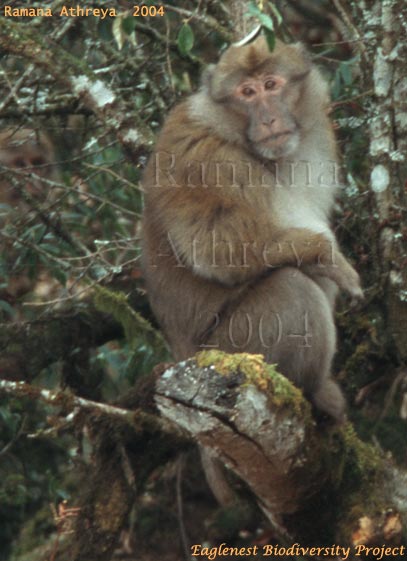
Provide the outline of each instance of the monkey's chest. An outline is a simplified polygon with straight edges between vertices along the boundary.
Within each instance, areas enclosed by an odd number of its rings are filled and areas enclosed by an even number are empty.
[[[282,228],[306,228],[318,233],[326,233],[330,231],[328,216],[330,212],[333,201],[332,196],[317,189],[313,191],[311,187],[290,186],[290,187],[283,186],[281,187],[276,187],[271,198],[271,211],[278,225]]]

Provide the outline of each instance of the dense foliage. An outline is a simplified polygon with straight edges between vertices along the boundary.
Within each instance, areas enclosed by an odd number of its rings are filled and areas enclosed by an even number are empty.
[[[163,14],[134,16],[128,1],[105,1],[103,7],[116,10],[116,17],[58,16],[63,1],[50,2],[54,16],[0,17],[0,25],[4,23],[0,69],[0,117],[3,130],[30,129],[49,136],[54,152],[53,173],[42,180],[31,175],[38,170],[11,169],[1,164],[0,227],[0,346],[5,355],[0,362],[0,376],[8,380],[25,380],[47,390],[60,390],[103,403],[119,399],[159,362],[171,359],[149,326],[135,333],[126,322],[130,311],[112,303],[116,323],[108,333],[93,335],[105,326],[99,314],[111,310],[103,298],[95,311],[92,290],[101,285],[126,294],[139,315],[154,323],[147,305],[140,267],[140,219],[142,212],[141,174],[155,136],[171,106],[198,86],[203,65],[214,61],[234,36],[228,3],[217,0],[207,2],[180,0],[163,4]],[[346,183],[335,220],[338,237],[363,277],[367,303],[355,314],[344,300],[338,313],[339,349],[335,367],[351,405],[350,416],[362,436],[391,451],[402,465],[406,463],[406,377],[401,368],[400,355],[385,325],[383,302],[386,286],[378,245],[375,203],[368,188],[369,169],[366,108],[372,93],[360,75],[361,54],[347,38],[341,13],[328,0],[252,2],[249,15],[264,26],[271,42],[274,36],[305,41],[330,81],[333,101],[331,114],[337,125],[339,146],[343,155]],[[44,544],[57,544],[57,527],[63,542],[58,505],[75,503],[83,484],[78,475],[91,463],[95,445],[92,435],[49,403],[28,394],[24,397],[0,393],[0,559],[55,559],[47,548],[46,558],[29,554]],[[173,560],[182,544],[176,488],[180,475],[179,459],[156,469],[145,478],[141,501],[133,508],[121,543],[123,558],[133,559],[136,546],[164,554],[158,542],[177,536]],[[254,540],[256,526],[235,530],[238,523],[214,512],[214,503],[203,483],[199,468],[185,467],[185,456],[182,461],[189,535],[216,541],[218,536]],[[116,97],[115,113],[98,111],[68,83],[75,71],[102,82]],[[47,322],[62,315],[58,333],[47,329]],[[65,318],[83,314],[78,332]],[[72,342],[61,352],[54,338]],[[128,142],[128,129],[139,131],[135,142]],[[187,453],[188,465],[197,464],[195,451]],[[85,1],[83,7],[98,8],[99,2]],[[28,7],[44,7],[44,2],[25,2]],[[39,57],[40,49],[51,56]],[[157,5],[146,0],[145,7]]]

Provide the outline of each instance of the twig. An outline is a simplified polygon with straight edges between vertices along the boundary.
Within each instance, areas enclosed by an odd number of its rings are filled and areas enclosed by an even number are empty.
[[[23,432],[25,427],[25,422],[27,418],[27,414],[24,414],[19,428],[17,432],[12,438],[0,451],[0,457],[6,454],[17,440],[19,439]]]
[[[227,42],[231,42],[233,39],[233,34],[222,26],[215,18],[206,14],[205,15],[201,14],[197,10],[193,11],[188,10],[183,8],[176,7],[168,4],[162,4],[165,10],[171,11],[188,19],[195,19],[203,23],[206,27],[211,28],[220,34]]]
[[[54,391],[34,386],[25,382],[17,381],[0,380],[0,392],[15,397],[29,397],[38,400],[55,407],[61,407],[67,413],[72,415],[71,421],[79,412],[78,408],[92,411],[96,413],[101,413],[133,423],[137,412],[79,397],[65,391]]]
[[[343,21],[351,33],[352,39],[357,41],[356,45],[362,56],[365,61],[367,60],[367,51],[362,38],[361,34],[351,19],[351,18],[343,6],[341,0],[332,0]]]
[[[330,105],[331,110],[335,110],[337,107],[341,106],[346,105],[360,99],[373,95],[374,91],[373,89],[369,89],[355,96],[334,102],[333,101]]]
[[[145,192],[141,185],[137,185],[123,177],[109,168],[101,165],[96,165],[84,162],[84,166],[96,170],[102,171],[110,175],[136,190],[141,192]],[[133,215],[137,215],[137,213],[132,212]],[[107,199],[105,203],[110,203]],[[100,197],[99,198],[100,200],[104,200]]]
[[[184,551],[185,561],[190,561],[190,547],[188,538],[185,527],[184,520],[183,506],[182,487],[182,478],[183,470],[185,462],[185,454],[181,454],[177,461],[176,474],[176,490],[177,504],[178,520],[183,550]]]

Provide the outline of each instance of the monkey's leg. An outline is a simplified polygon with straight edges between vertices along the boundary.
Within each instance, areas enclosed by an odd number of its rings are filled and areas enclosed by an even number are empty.
[[[336,334],[330,302],[321,287],[309,277],[297,269],[288,267],[276,271],[254,284],[240,301],[225,312],[218,327],[211,335],[207,343],[227,352],[245,352],[263,354],[268,362],[277,364],[278,370],[304,391],[304,393],[316,407],[339,421],[344,420],[345,402],[341,391],[331,376],[331,364],[336,348]]]
[[[331,365],[336,346],[336,334],[333,320],[332,307],[337,287],[327,279],[318,278],[322,281],[322,287],[296,268],[282,268],[253,285],[237,304],[230,306],[223,316],[217,328],[205,342],[227,352],[246,352],[264,355],[268,362],[277,363],[278,370],[299,386],[318,409],[341,421],[344,417],[345,403],[341,390],[331,376]],[[218,501],[223,506],[229,506],[234,500],[234,494],[228,483],[220,463],[208,451],[202,450],[203,465],[208,483]]]
[[[329,278],[321,276],[315,274],[309,274],[308,271],[304,271],[313,281],[317,283],[319,287],[323,290],[329,302],[332,312],[334,312],[336,307],[336,299],[339,292],[339,288],[337,284]]]

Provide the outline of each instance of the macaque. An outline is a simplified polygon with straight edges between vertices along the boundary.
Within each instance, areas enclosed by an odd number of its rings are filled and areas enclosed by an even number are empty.
[[[327,85],[300,45],[286,45],[277,41],[274,51],[270,52],[264,37],[248,45],[230,47],[204,75],[201,89],[179,105],[168,116],[144,175],[145,201],[144,226],[144,270],[150,303],[176,359],[184,359],[203,349],[217,348],[231,353],[244,352],[261,354],[300,388],[317,409],[339,421],[345,417],[345,400],[331,373],[331,364],[336,348],[336,335],[333,314],[336,293],[340,288],[356,300],[362,297],[359,276],[340,251],[329,221],[339,184],[336,146],[327,111],[329,101]]]
[[[41,178],[52,180],[58,179],[55,153],[50,140],[44,132],[39,132],[32,129],[15,127],[6,129],[0,132],[0,166],[38,175],[40,179],[23,177],[18,178],[24,190],[30,195],[42,201],[46,200],[50,189],[41,182]],[[15,206],[23,201],[22,194],[11,182],[4,177],[4,170],[0,170],[2,178],[0,182],[0,203]]]
[[[7,174],[7,169],[0,168],[0,229],[4,228],[15,220],[16,213],[24,217],[32,208],[32,203],[38,204],[52,199],[55,193],[49,185],[44,184],[43,179],[57,181],[59,177],[54,150],[51,141],[45,133],[28,128],[20,128],[16,127],[5,128],[0,134],[0,166],[25,173],[15,175],[15,184]],[[0,299],[14,299],[32,290],[36,282],[24,271],[20,271],[18,275],[10,277],[7,284],[0,289]],[[11,247],[12,243],[5,240],[3,233],[0,250],[10,263],[16,258]],[[30,176],[30,172],[39,177]]]

